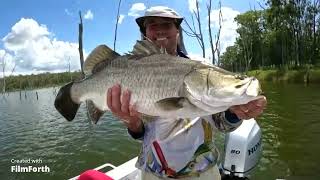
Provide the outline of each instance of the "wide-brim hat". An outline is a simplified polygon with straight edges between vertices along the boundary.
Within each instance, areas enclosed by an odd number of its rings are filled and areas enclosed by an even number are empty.
[[[141,30],[145,31],[144,22],[147,17],[162,17],[176,19],[176,25],[179,26],[180,26],[181,22],[183,21],[183,17],[178,14],[177,12],[170,8],[162,6],[155,6],[146,10],[145,15],[137,18],[136,17],[136,22],[140,28],[140,30]]]

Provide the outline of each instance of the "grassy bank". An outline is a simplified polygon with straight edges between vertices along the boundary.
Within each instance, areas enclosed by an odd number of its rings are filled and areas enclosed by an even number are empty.
[[[6,80],[6,91],[15,91],[22,90],[35,89],[48,87],[52,87],[62,85],[73,80],[81,78],[80,77],[80,72],[75,72],[67,73],[69,72],[66,72],[62,73],[46,73],[34,75],[26,75],[12,76],[6,77],[5,82]],[[3,80],[4,79],[0,78],[0,90],[4,89],[3,88]]]
[[[258,70],[250,71],[249,70],[248,75],[257,77],[260,81],[282,82],[301,83],[305,83],[308,81],[313,84],[316,83],[320,83],[320,69],[312,69],[308,71],[306,70]]]

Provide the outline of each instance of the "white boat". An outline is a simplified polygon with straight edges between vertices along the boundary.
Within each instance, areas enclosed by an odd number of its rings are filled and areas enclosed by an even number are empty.
[[[141,171],[135,167],[135,164],[137,161],[138,156],[118,166],[115,166],[109,163],[104,164],[96,168],[93,169],[96,170],[100,170],[108,167],[112,169],[104,173],[108,176],[115,180],[137,180],[141,179]],[[80,176],[77,176],[70,179],[68,180],[78,180],[76,179]]]
[[[250,174],[254,168],[258,163],[260,159],[262,151],[261,140],[261,130],[259,126],[256,121],[253,119],[244,121],[235,131],[226,134],[225,145],[222,163],[220,166],[222,172],[225,179],[237,179],[249,177]],[[141,171],[134,166],[136,162],[138,157],[136,157],[118,166],[115,166],[109,163],[104,164],[94,169],[95,170],[101,170],[108,167],[113,169],[103,173],[115,180],[141,180]],[[76,176],[68,180],[75,180],[80,176]]]

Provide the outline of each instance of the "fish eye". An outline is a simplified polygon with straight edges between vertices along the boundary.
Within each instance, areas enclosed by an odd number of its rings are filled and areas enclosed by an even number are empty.
[[[235,75],[235,78],[241,80],[243,80],[247,77],[244,75]],[[242,86],[241,84],[240,88]]]

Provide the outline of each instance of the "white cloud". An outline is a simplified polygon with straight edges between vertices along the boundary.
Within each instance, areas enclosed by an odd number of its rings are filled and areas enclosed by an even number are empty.
[[[146,9],[146,5],[145,7],[144,3],[137,3],[133,4],[128,13],[128,16],[130,16],[136,17],[140,16],[139,12],[142,11],[144,11]]]
[[[121,24],[125,16],[126,15],[120,14],[119,17],[118,24]]]
[[[24,46],[30,41],[27,40],[32,39],[37,40],[42,37],[44,36],[48,36],[50,34],[47,29],[48,28],[44,25],[40,25],[35,21],[32,19],[25,19],[23,17],[20,21],[13,26],[10,33],[5,36],[2,40],[3,40],[6,48],[9,49],[13,50],[17,48],[20,48]]]
[[[76,70],[80,68],[79,62],[78,45],[77,43],[66,42],[64,41],[60,41],[55,38],[52,39],[53,35],[50,33],[45,25],[39,25],[35,20],[31,19],[25,19],[23,18],[15,24],[11,29],[11,32],[6,35],[2,40],[4,43],[5,50],[0,51],[2,54],[6,54],[6,60],[12,64],[17,63],[16,72],[31,72],[36,73],[33,71],[41,72],[66,71],[68,67],[68,60],[70,58],[71,70]],[[10,70],[9,66],[7,70]]]
[[[233,45],[238,35],[236,31],[237,27],[237,23],[234,20],[235,17],[240,14],[240,12],[232,9],[233,8],[227,7],[221,7],[222,15],[222,26],[220,34],[221,53],[225,52],[226,48],[229,46]],[[219,27],[219,9],[215,9],[217,10],[212,10],[210,14],[211,18],[211,26],[216,33]],[[212,33],[213,37],[215,36],[214,32],[213,34]]]
[[[195,10],[196,12],[196,0],[188,0],[189,11],[193,13]],[[199,12],[200,10],[200,6],[201,0],[198,0],[199,4]]]
[[[84,18],[85,19],[92,20],[93,18],[93,12],[92,14],[91,10],[89,10],[85,13]]]

